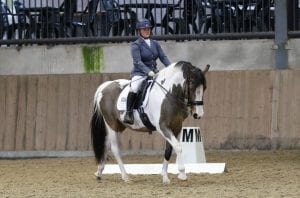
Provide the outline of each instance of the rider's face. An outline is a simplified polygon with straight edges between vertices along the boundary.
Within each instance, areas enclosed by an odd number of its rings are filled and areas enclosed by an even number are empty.
[[[141,29],[140,30],[140,35],[144,38],[149,38],[151,34],[151,28],[143,28]]]

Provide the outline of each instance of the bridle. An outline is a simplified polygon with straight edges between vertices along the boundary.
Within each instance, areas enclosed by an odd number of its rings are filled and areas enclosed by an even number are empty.
[[[175,96],[158,82],[157,82],[154,77],[153,82],[160,86],[166,93],[166,95],[168,94],[173,97],[171,98],[174,99],[185,106],[190,107],[202,105],[204,104],[203,101],[193,101],[191,98],[191,85],[190,72],[189,72],[186,80],[186,84],[187,88],[184,88],[184,96],[186,96],[183,100]],[[187,99],[187,102],[184,100]]]

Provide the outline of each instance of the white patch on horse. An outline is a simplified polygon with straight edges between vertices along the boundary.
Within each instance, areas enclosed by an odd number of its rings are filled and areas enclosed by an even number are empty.
[[[153,97],[152,96],[147,105],[144,109],[145,113],[147,113],[147,114],[153,125],[158,126],[159,126],[161,111],[161,107],[162,103],[166,96],[166,91],[156,84],[154,84],[150,94],[156,95],[155,96],[155,98]],[[184,80],[183,74],[180,67],[175,67],[176,63],[174,63],[160,71],[160,75],[155,79],[159,84],[161,81],[165,81],[164,82],[162,86],[168,91],[171,92],[174,85],[177,85],[173,82],[178,82],[177,86],[178,85],[183,86]],[[156,109],[155,114],[153,113],[153,109]],[[178,70],[178,72],[175,71]]]
[[[195,94],[196,94],[195,100],[198,101],[203,101],[203,94],[204,90],[203,85],[200,85],[196,90]],[[197,118],[195,119],[197,119],[201,118],[204,114],[204,112],[203,105],[196,105],[195,108],[195,112],[193,112],[197,114]]]
[[[97,106],[97,109],[100,110],[100,106],[99,108],[100,102],[103,96],[102,91],[103,93],[103,89],[105,89],[108,85],[112,83],[114,81],[107,81],[105,82],[99,86],[97,90],[96,91],[94,98],[94,104],[98,105]]]
[[[130,83],[130,80],[124,79],[118,79],[114,81],[118,83],[119,83],[120,88],[122,89]]]

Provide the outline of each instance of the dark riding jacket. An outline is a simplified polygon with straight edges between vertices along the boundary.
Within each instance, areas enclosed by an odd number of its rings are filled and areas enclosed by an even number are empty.
[[[131,44],[131,52],[133,59],[133,65],[134,65],[130,75],[131,78],[138,75],[141,76],[147,76],[150,71],[157,72],[158,72],[156,61],[158,57],[162,63],[166,66],[170,65],[170,61],[164,53],[159,43],[155,40],[150,39],[150,48],[146,43],[143,38],[139,37],[138,39]]]

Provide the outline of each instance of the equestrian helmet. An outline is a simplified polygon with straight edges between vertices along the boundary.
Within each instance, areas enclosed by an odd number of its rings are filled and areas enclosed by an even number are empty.
[[[147,28],[151,28],[152,27],[151,22],[147,19],[143,19],[139,21],[138,21],[136,25],[136,28],[137,30]]]

